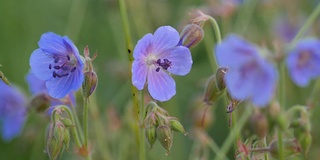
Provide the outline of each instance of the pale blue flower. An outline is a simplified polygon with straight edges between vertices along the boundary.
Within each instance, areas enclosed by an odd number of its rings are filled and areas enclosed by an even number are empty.
[[[84,64],[82,61],[78,50],[71,40],[67,36],[61,37],[61,36],[51,32],[43,34],[38,44],[39,48],[35,50],[32,54],[30,58],[30,64],[32,71],[38,79],[46,81],[46,87],[49,95],[54,98],[63,98],[72,91],[78,90],[82,84],[83,78],[84,78],[83,73]]]
[[[134,60],[132,66],[132,82],[135,87],[139,90],[143,89],[146,82],[147,82],[150,95],[155,99],[161,101],[166,101],[172,98],[176,93],[176,85],[173,79],[169,74],[181,75],[185,75],[190,72],[192,64],[192,59],[190,50],[186,47],[182,46],[177,46],[180,38],[178,32],[173,28],[169,26],[164,26],[157,29],[154,34],[149,33],[140,39],[135,47],[133,54]]]
[[[223,67],[228,67],[229,69],[225,76],[225,81],[228,91],[233,98],[240,100],[248,99],[252,101],[252,103],[258,106],[266,106],[271,99],[274,92],[275,87],[277,78],[277,73],[273,65],[269,63],[264,59],[260,56],[258,48],[254,45],[248,42],[242,38],[236,35],[229,35],[223,40],[221,44],[217,45],[216,50],[216,55],[219,65]]]

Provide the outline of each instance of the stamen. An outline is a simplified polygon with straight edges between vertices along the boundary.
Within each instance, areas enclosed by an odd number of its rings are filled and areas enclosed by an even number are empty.
[[[52,65],[50,63],[49,65],[49,69],[51,70],[52,69]]]
[[[54,60],[54,63],[57,63],[60,59],[61,58],[56,55],[53,56]]]
[[[70,56],[68,54],[67,57],[68,61],[70,61]]]
[[[77,67],[72,68],[71,72],[73,72],[77,69],[76,68]]]
[[[56,78],[57,76],[56,72],[54,70],[53,72],[53,78]]]
[[[158,67],[157,69],[156,67],[156,72],[159,72],[160,71],[160,67]]]
[[[61,67],[57,65],[58,66],[54,66],[54,69],[59,70]]]
[[[163,62],[161,62],[161,59],[158,59],[156,63],[164,69],[167,70],[171,65],[171,61],[170,61],[167,59],[163,59]]]

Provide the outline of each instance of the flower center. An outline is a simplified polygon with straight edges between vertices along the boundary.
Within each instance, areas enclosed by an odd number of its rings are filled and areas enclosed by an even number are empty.
[[[53,55],[52,59],[53,58],[54,59],[53,63],[51,63],[49,64],[49,68],[52,72],[53,79],[54,78],[60,78],[68,76],[69,74],[74,72],[77,68],[76,69],[77,60],[75,56],[71,54],[69,55]]]
[[[157,58],[154,54],[150,54],[147,58],[146,56],[146,60],[145,60],[148,66],[155,65],[156,67],[156,72],[159,72],[161,68],[165,70],[166,70],[170,67],[172,62],[167,59],[161,59]]]
[[[302,51],[300,55],[299,56],[298,66],[305,66],[303,65],[308,64],[308,60],[309,61],[311,57],[311,53],[308,51]]]

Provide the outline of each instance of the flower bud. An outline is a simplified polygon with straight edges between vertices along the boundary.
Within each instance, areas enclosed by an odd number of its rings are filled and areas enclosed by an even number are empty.
[[[154,102],[152,101],[148,103],[146,107],[146,112],[144,116],[145,119],[149,114],[155,110],[156,107],[157,109],[158,105]]]
[[[170,117],[169,120],[171,130],[178,132],[180,132],[186,134],[186,132],[184,128],[177,118],[173,117]]]
[[[221,91],[226,88],[226,83],[225,85],[224,77],[227,72],[229,69],[225,67],[219,67],[217,70],[215,75],[216,79],[216,85],[219,90],[220,91]]]
[[[216,82],[217,82],[215,76],[216,75],[212,75],[208,80],[205,88],[204,96],[204,100],[203,100],[207,105],[211,105],[214,101],[222,95],[222,93],[218,88]]]
[[[150,126],[146,128],[145,131],[145,137],[147,142],[150,147],[151,148],[152,148],[156,140],[157,136],[156,131],[156,127],[154,126]]]
[[[64,126],[69,127],[71,127],[73,125],[71,120],[68,118],[62,118],[61,120]]]
[[[299,135],[298,140],[299,140],[299,144],[300,144],[306,158],[308,153],[308,152],[310,148],[312,141],[312,137],[310,133],[307,133]]]
[[[30,109],[34,109],[38,112],[41,113],[48,109],[50,107],[51,101],[50,103],[50,98],[47,94],[43,93],[39,93],[41,94],[38,94],[32,98],[30,102],[28,104],[28,108]]]
[[[53,133],[54,129],[54,125],[55,124],[51,123],[48,128],[47,131],[47,136],[46,147],[46,151],[50,159],[56,159],[63,150],[62,141],[59,141],[55,138]]]
[[[59,142],[63,142],[67,147],[69,144],[70,138],[70,134],[68,129],[65,127],[61,121],[58,121],[60,122],[56,122],[54,125],[54,128],[53,135],[57,140]]]
[[[281,143],[283,143],[283,154],[285,158],[289,157],[297,153],[301,152],[301,148],[296,139],[288,139],[290,140],[285,140]],[[279,153],[278,142],[279,141],[275,140],[270,143],[269,148],[271,156],[275,158],[279,158]]]
[[[93,71],[86,71],[84,74],[84,80],[82,84],[82,89],[84,97],[88,98],[95,90],[98,82],[98,78],[95,72]]]
[[[157,137],[162,146],[167,150],[166,155],[169,155],[170,153],[170,149],[172,145],[173,135],[170,128],[168,127],[170,126],[164,125],[163,126],[159,126],[157,129],[157,133],[156,131]]]
[[[195,46],[202,40],[204,36],[204,32],[202,28],[199,26],[195,24],[189,24],[185,26],[183,30],[180,34],[180,40],[178,44],[184,46],[188,48],[191,48]]]

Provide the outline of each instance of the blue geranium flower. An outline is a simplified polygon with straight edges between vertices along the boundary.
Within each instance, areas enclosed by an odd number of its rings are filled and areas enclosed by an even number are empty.
[[[61,36],[51,32],[43,34],[38,44],[39,48],[35,50],[32,54],[30,58],[30,64],[32,71],[38,79],[46,81],[46,87],[50,96],[54,98],[62,98],[72,91],[78,90],[82,83],[84,77],[82,72],[84,65],[79,54],[78,50],[71,40],[67,36],[61,37]]]
[[[310,80],[316,78],[320,76],[320,41],[316,39],[310,39],[304,39],[299,41],[289,54],[286,60],[287,68],[288,66],[289,73],[293,82],[299,86],[303,87],[308,85]]]
[[[20,134],[21,131],[26,117],[26,101],[24,95],[17,89],[12,86],[10,86],[6,85],[3,81],[0,81],[0,129],[3,141],[9,141]]]
[[[226,73],[225,78],[226,85],[231,96],[238,100],[250,99],[255,105],[260,106],[264,106],[269,102],[272,97],[276,82],[277,78],[277,73],[274,67],[260,56],[258,48],[237,35],[228,35],[221,44],[217,45],[216,52],[217,59],[220,66],[229,68],[229,71]]]
[[[186,47],[182,46],[177,46],[180,38],[178,32],[173,28],[169,26],[164,26],[157,29],[153,35],[151,33],[147,34],[139,40],[135,48],[133,53],[134,59],[132,66],[132,82],[135,87],[139,90],[143,89],[147,80],[148,85],[148,89],[151,96],[155,99],[161,101],[166,101],[170,99],[175,95],[176,91],[176,85],[174,80],[170,75],[170,73],[177,75],[185,75],[190,72],[192,64],[192,59],[190,50]]]

